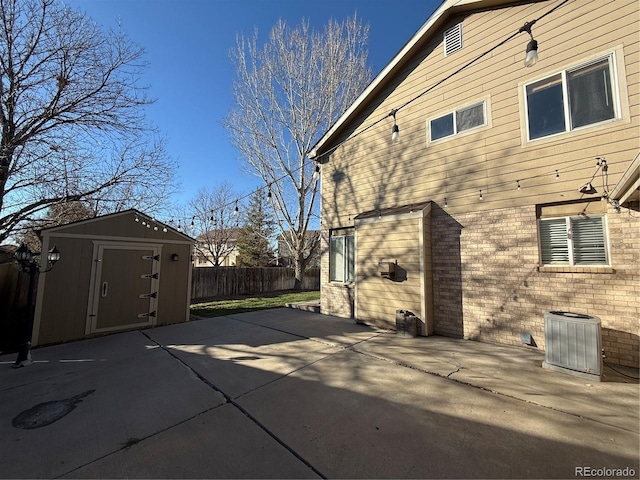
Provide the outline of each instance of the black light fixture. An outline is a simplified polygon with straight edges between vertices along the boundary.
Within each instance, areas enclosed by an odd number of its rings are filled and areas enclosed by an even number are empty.
[[[48,261],[51,265],[50,269],[51,268],[52,268],[55,263],[60,260],[60,253],[55,244],[54,247],[50,250],[49,251],[47,257]]]
[[[37,264],[33,254],[29,248],[23,243],[16,251],[14,255],[20,264],[23,271],[28,272],[33,268],[39,273],[46,273],[52,269],[56,262],[60,260],[60,252],[55,245],[47,254],[47,258],[48,266],[42,271]]]
[[[237,216],[239,215],[239,212],[238,201],[236,201],[234,212],[234,215]]]
[[[318,164],[317,163],[313,174],[313,178],[315,181],[319,180],[320,176],[320,165]]]
[[[526,54],[524,62],[525,67],[532,67],[537,62],[538,58],[538,42],[534,39],[531,31],[531,27],[533,26],[536,21],[535,20],[526,23],[519,29],[519,33],[525,32],[529,34],[531,38],[526,48]]]
[[[25,338],[19,350],[17,358],[14,365],[17,368],[27,366],[33,364],[31,357],[31,340],[33,328],[35,309],[34,304],[35,286],[37,273],[48,273],[61,258],[60,252],[55,245],[47,254],[47,266],[43,271],[30,249],[23,243],[16,251],[14,255],[20,264],[22,271],[29,274],[28,295],[27,301],[28,309],[28,325]]]
[[[269,188],[267,196],[267,200],[268,202],[272,202],[272,193],[270,187]]]
[[[23,243],[16,251],[14,255],[18,261],[23,267],[31,262],[32,258],[32,253],[28,247]]]
[[[396,122],[396,117],[397,109],[393,109],[389,114],[389,116],[393,116],[394,122],[394,124],[392,128],[392,136],[391,138],[394,143],[399,141],[399,128]]]
[[[583,194],[593,194],[597,193],[597,190],[593,186],[591,182],[588,182],[579,189],[579,192]]]

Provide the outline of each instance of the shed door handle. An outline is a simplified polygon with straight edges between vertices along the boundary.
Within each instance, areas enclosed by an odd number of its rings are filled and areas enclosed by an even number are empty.
[[[101,292],[102,297],[106,297],[107,296],[108,288],[108,282],[104,281],[106,282],[103,282]]]

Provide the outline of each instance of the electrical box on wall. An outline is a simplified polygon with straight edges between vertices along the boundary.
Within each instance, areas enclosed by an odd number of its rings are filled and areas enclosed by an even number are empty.
[[[395,262],[382,261],[380,262],[379,263],[379,270],[380,274],[383,278],[394,279],[395,279]]]

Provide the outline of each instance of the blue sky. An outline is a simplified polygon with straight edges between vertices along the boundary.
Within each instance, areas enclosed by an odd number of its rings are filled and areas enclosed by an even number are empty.
[[[271,28],[279,18],[296,27],[305,17],[315,29],[321,30],[330,18],[342,20],[357,13],[362,22],[370,26],[369,60],[374,76],[390,61],[440,4],[440,0],[140,0],[63,0],[67,6],[84,11],[100,25],[106,28],[121,26],[131,39],[147,51],[145,58],[150,64],[141,82],[150,86],[149,93],[157,102],[147,110],[147,118],[166,136],[168,153],[177,164],[181,193],[172,200],[183,206],[204,186],[213,186],[225,181],[231,183],[240,195],[245,195],[261,185],[258,179],[245,172],[240,164],[238,153],[231,147],[222,122],[233,105],[232,90],[234,71],[228,52],[234,45],[237,34],[251,35],[255,26],[262,41],[266,41]]]

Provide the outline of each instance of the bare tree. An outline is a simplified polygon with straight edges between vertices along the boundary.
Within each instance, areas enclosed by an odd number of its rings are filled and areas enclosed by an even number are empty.
[[[80,201],[71,201],[73,202],[62,203],[53,205],[48,209],[45,217],[28,223],[22,235],[20,235],[20,243],[24,244],[33,252],[41,252],[41,240],[39,236],[39,231],[45,228],[66,224],[94,217],[97,216],[90,206]]]
[[[222,183],[213,188],[201,188],[189,205],[192,213],[191,224],[186,227],[186,231],[196,237],[196,254],[198,258],[205,258],[206,262],[215,267],[219,267],[234,250],[238,232],[237,226],[239,214],[239,205],[237,212],[235,204],[230,203],[230,199],[238,197],[229,183]]]
[[[331,20],[322,33],[310,30],[308,21],[304,21],[295,29],[288,28],[283,21],[279,21],[272,30],[268,42],[259,49],[257,31],[251,38],[239,37],[231,55],[236,68],[234,87],[235,106],[225,122],[234,145],[251,171],[261,178],[271,193],[276,221],[282,232],[282,237],[293,254],[296,277],[295,288],[300,288],[309,253],[316,248],[308,243],[319,237],[305,235],[314,212],[318,181],[314,177],[315,165],[307,161],[307,155],[314,144],[350,105],[370,81],[371,73],[367,65],[367,51],[368,27],[364,26],[354,17],[341,23]]]
[[[172,190],[173,168],[167,160],[163,142],[145,120],[144,108],[152,102],[139,82],[144,66],[142,59],[144,52],[119,31],[104,32],[85,14],[67,8],[58,0],[0,0],[0,233],[0,242],[17,233],[28,222],[42,216],[51,205],[82,200],[98,214],[134,207],[156,210]]]

